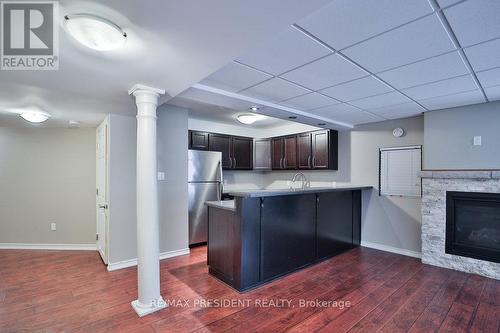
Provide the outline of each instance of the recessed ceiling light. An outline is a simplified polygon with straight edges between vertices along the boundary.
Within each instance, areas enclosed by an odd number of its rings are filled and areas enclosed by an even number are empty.
[[[291,119],[295,119],[298,117],[294,116],[290,116],[287,118]]]
[[[253,106],[249,109],[252,111],[258,111],[259,109],[259,107],[255,106]]]
[[[25,111],[21,113],[20,112],[20,116],[27,121],[34,123],[40,123],[45,121],[50,118],[50,115],[47,113],[39,111]]]
[[[88,47],[100,51],[107,51],[115,49],[121,46],[125,43],[127,35],[118,25],[106,19],[90,14],[73,14],[65,16],[65,26],[69,34],[79,42]]]
[[[318,126],[324,126],[327,124],[323,123],[319,123]]]

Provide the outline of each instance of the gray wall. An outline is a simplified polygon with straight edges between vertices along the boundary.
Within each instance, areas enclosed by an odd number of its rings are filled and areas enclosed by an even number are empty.
[[[157,127],[158,143],[158,170],[165,173],[165,180],[158,183],[159,192],[160,236],[160,252],[166,252],[188,248],[188,186],[187,182],[188,174],[188,156],[187,152],[188,142],[188,110],[182,108],[170,106],[163,106],[158,109],[158,123]]]
[[[162,106],[157,109],[157,133],[158,171],[165,172],[165,181],[158,181],[159,199],[160,239],[160,253],[188,249],[188,200],[187,173],[188,119],[187,110],[178,107]],[[109,254],[109,262],[114,263],[137,258],[136,223],[136,118],[111,114],[109,118],[110,124],[110,173],[109,180],[110,208],[109,237],[110,241]]]
[[[95,129],[42,128],[30,127],[15,128],[9,127],[0,127],[0,243],[67,244],[80,244],[95,245],[96,223],[95,190]],[[50,231],[51,222],[57,223],[57,231]]]
[[[425,131],[424,140],[425,147],[424,152],[424,169],[500,169],[500,102],[487,103],[428,112],[424,116]],[[482,146],[473,146],[473,136],[482,136]]]
[[[108,171],[108,198],[109,202],[108,221],[108,259],[110,263],[131,259],[136,257],[137,250],[136,221],[136,118],[134,117],[112,114],[108,115],[109,136]]]

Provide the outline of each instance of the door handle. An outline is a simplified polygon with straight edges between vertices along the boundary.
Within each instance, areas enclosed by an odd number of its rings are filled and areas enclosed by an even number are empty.
[[[101,205],[101,203],[98,207],[101,209],[108,209],[108,205],[106,204]]]

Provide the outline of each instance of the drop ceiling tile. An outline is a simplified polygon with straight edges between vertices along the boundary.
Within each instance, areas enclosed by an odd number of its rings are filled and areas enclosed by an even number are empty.
[[[402,89],[462,75],[469,74],[469,72],[457,52],[452,52],[450,53],[422,61],[378,74],[377,75],[397,89]]]
[[[315,92],[297,97],[281,102],[282,105],[301,110],[305,110],[305,111],[309,110],[339,103],[339,101],[329,97],[320,94]]]
[[[331,50],[294,28],[290,27],[271,41],[259,46],[252,51],[238,58],[238,61],[269,73],[277,75],[331,53]]]
[[[362,98],[372,96],[389,92],[394,90],[372,76],[366,77],[338,85],[320,91],[324,94],[345,102]]]
[[[484,89],[487,96],[490,101],[493,101],[500,100],[500,85],[496,86],[487,88]]]
[[[237,63],[232,62],[200,82],[201,83],[213,87],[233,92],[235,92],[272,78],[272,76]]]
[[[437,0],[438,3],[441,8],[444,8],[449,6],[462,0]]]
[[[388,119],[393,119],[409,117],[421,114],[426,110],[414,102],[405,103],[396,105],[389,106],[377,109],[370,110],[370,112]]]
[[[334,48],[339,50],[418,18],[431,13],[432,9],[426,0],[413,0],[409,1],[393,0],[360,0],[356,1],[348,0],[335,0],[329,5],[324,7],[299,21],[298,25],[302,27]]]
[[[441,96],[474,90],[478,88],[475,83],[471,75],[465,75],[463,76],[457,77],[436,82],[418,86],[402,90],[405,94],[414,99],[417,100]]]
[[[462,47],[466,47],[475,44],[492,39],[500,37],[500,21],[499,17],[500,9],[500,1],[495,0],[472,1],[466,1],[457,5],[444,10],[444,13]]]
[[[465,48],[464,51],[475,72],[488,69],[500,66],[500,38],[492,41]]]
[[[362,110],[360,110],[347,104],[336,104],[338,105],[329,106],[322,108],[316,109],[309,112],[323,117],[342,122],[355,125],[357,124],[380,121],[384,120],[384,118],[373,115]]]
[[[334,54],[327,57],[320,59],[302,67],[298,68],[283,75],[282,77],[296,83],[309,88],[313,90],[317,90],[348,81],[368,75],[366,72],[336,54]]]
[[[477,76],[480,82],[483,87],[490,87],[500,85],[500,67],[493,69],[476,73]]]
[[[362,109],[368,110],[375,109],[387,106],[406,103],[412,101],[406,97],[398,92],[388,92],[390,93],[383,94],[361,99],[353,101],[349,103],[353,105]]]
[[[311,92],[311,91],[303,88],[292,83],[286,81],[279,78],[274,78],[269,80],[245,90],[241,91],[241,94],[270,102],[278,102]]]
[[[456,49],[441,24],[437,16],[434,14],[421,19],[346,49],[342,52],[347,56],[369,70],[375,73],[390,69],[451,51]]]
[[[484,98],[479,90],[474,90],[472,91],[449,95],[420,100],[419,103],[421,104],[429,110],[442,109],[474,104],[483,103],[485,102]]]

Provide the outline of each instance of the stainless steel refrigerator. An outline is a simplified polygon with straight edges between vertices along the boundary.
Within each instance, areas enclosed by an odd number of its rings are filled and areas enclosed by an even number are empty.
[[[188,150],[188,169],[189,215],[189,245],[207,242],[208,226],[208,209],[204,202],[209,201],[221,200],[223,179],[222,174],[221,153],[204,151]]]

